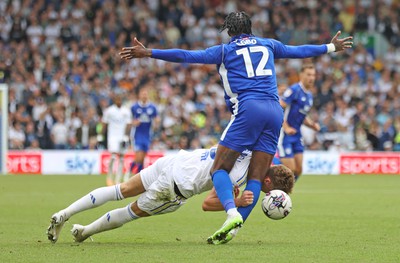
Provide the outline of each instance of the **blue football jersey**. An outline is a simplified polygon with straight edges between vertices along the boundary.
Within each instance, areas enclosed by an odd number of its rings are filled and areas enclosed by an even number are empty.
[[[151,103],[146,104],[142,104],[138,102],[131,107],[131,109],[132,115],[134,119],[138,119],[140,120],[140,124],[136,127],[132,128],[134,129],[134,136],[135,142],[138,141],[150,141],[151,133],[151,128],[153,119],[157,116],[157,109],[155,105]]]
[[[302,58],[318,56],[327,53],[327,45],[312,45],[290,46],[273,39],[256,37],[252,35],[243,34],[238,36],[232,37],[229,43],[218,45],[202,50],[197,50],[193,51],[178,49],[170,49],[164,50],[152,49],[152,58],[162,59],[170,62],[189,63],[216,64],[222,81],[225,92],[225,98],[228,105],[234,115],[237,110],[238,101],[243,101],[249,99],[259,98],[278,100],[277,84],[274,63],[274,59],[289,58]]]
[[[313,97],[310,91],[304,89],[301,83],[296,83],[288,88],[283,94],[282,99],[287,105],[285,112],[284,118],[290,126],[297,130],[300,134],[300,128],[303,122],[310,110],[313,104]]]

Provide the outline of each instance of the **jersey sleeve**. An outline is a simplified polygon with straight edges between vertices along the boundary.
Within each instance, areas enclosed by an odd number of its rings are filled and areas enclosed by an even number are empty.
[[[272,39],[271,39],[273,46],[273,50],[275,58],[275,59],[286,58],[305,58],[318,56],[324,54],[326,54],[328,50],[326,44],[320,45],[301,45],[297,46],[285,45],[279,41]]]
[[[291,85],[293,86],[291,86],[287,89],[286,89],[281,98],[286,104],[291,104],[293,101],[295,97],[295,86]]]
[[[168,49],[164,50],[158,49],[152,49],[152,58],[159,59],[171,62],[184,63],[190,63],[213,64],[222,64],[222,45],[218,45],[202,50],[194,50],[172,49]]]
[[[137,118],[136,113],[136,104],[135,104],[131,106],[130,111],[133,119],[136,119]]]

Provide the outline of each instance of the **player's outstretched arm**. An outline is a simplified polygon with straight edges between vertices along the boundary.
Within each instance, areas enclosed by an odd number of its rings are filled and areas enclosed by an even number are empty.
[[[275,59],[288,58],[306,58],[319,56],[328,53],[335,52],[339,52],[352,47],[353,43],[352,41],[353,37],[349,36],[341,39],[339,37],[342,31],[338,31],[332,39],[331,43],[327,44],[317,45],[310,45],[310,44],[295,46],[290,45],[286,45],[276,40],[271,40],[274,45],[274,51]]]
[[[215,188],[213,188],[206,197],[204,201],[203,202],[202,207],[203,211],[223,211],[224,209],[216,193]],[[240,197],[239,196],[240,192],[239,188],[235,188],[235,199],[234,199],[236,207],[242,207],[247,206],[253,202],[254,196],[252,192],[250,191],[244,191]]]
[[[208,48],[205,50],[195,50],[173,49],[151,49],[147,48],[140,42],[139,42],[135,36],[132,41],[134,46],[128,47],[124,47],[119,54],[122,59],[128,60],[136,58],[140,58],[149,57],[166,61],[170,62],[183,63],[191,63],[212,64],[216,64],[221,63],[222,59],[222,46],[219,45]]]

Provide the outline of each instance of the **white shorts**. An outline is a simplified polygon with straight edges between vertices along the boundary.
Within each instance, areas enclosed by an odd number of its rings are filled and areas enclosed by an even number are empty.
[[[151,215],[168,213],[173,212],[186,203],[186,199],[176,195],[174,189],[174,182],[172,174],[173,156],[167,156],[158,159],[154,164],[144,169],[140,173],[142,182],[146,192],[140,195],[137,201],[138,207],[143,211]]]
[[[126,150],[122,146],[122,140],[121,138],[111,137],[112,138],[107,138],[107,148],[110,153],[115,153],[124,154]]]

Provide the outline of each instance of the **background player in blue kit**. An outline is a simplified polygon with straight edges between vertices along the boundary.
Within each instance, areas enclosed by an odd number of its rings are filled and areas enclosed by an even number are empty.
[[[299,82],[289,87],[283,94],[281,100],[281,104],[285,109],[284,120],[278,145],[278,150],[281,163],[283,164],[292,170],[295,176],[296,181],[301,174],[303,158],[304,146],[300,129],[302,124],[303,124],[319,132],[320,128],[318,123],[311,120],[307,115],[313,105],[313,96],[310,90],[314,85],[316,77],[316,70],[313,64],[307,63],[302,65]]]
[[[351,37],[339,39],[340,31],[335,35],[330,44],[293,46],[285,45],[274,39],[255,37],[252,33],[252,25],[250,17],[245,12],[232,12],[226,18],[220,31],[227,29],[231,39],[228,44],[222,44],[210,47],[204,50],[197,50],[193,51],[178,49],[147,49],[134,37],[133,47],[125,47],[119,53],[122,59],[127,59],[149,57],[172,62],[189,63],[216,64],[224,88],[226,102],[232,114],[231,120],[221,136],[217,152],[211,172],[212,178],[216,192],[227,213],[227,219],[221,228],[208,238],[209,243],[219,244],[231,230],[241,226],[248,216],[259,199],[262,179],[265,175],[270,165],[276,151],[279,135],[283,120],[283,110],[279,103],[275,70],[274,59],[287,58],[301,58],[317,56],[331,52],[341,51],[352,46]],[[247,179],[246,189],[254,193],[254,202],[246,207],[236,208],[232,191],[233,187],[229,177],[229,173],[241,152],[246,148],[253,151]]]
[[[157,113],[157,109],[155,105],[149,101],[148,89],[145,87],[139,90],[138,95],[138,100],[131,108],[133,119],[133,125],[131,134],[133,147],[135,152],[135,160],[131,163],[130,170],[127,171],[125,175],[125,182],[129,177],[131,172],[138,173],[143,169],[144,161],[146,155],[149,149],[151,143],[152,129],[153,120],[158,123]]]

